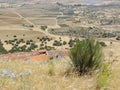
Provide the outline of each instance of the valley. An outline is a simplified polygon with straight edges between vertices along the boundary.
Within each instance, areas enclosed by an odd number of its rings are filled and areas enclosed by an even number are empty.
[[[120,83],[119,76],[120,66],[119,68],[120,60],[120,1],[118,0],[73,0],[0,0],[0,90],[11,90],[11,88],[15,90],[120,90],[119,83]],[[94,55],[101,53],[96,50],[100,50],[99,45],[101,49],[103,54],[103,64],[102,69],[94,70],[96,71],[91,71],[83,75],[79,72],[81,71],[75,72],[79,69],[73,69],[76,62],[71,60],[70,52],[75,49],[77,53],[73,53],[74,58],[71,59],[80,60],[89,60],[96,59]],[[99,86],[100,82],[97,81],[102,72],[104,74],[101,80],[103,85],[106,84],[105,79],[106,81],[110,73],[109,81],[109,85],[106,85],[106,87]],[[78,41],[84,44],[77,44],[82,46],[74,48]],[[88,52],[91,54],[87,56]],[[77,61],[78,64],[82,63]],[[97,58],[100,58],[99,54]],[[88,64],[89,66],[94,64]],[[87,57],[91,57],[90,59]],[[84,66],[84,62],[82,65]],[[103,77],[107,74],[107,76]],[[107,72],[106,67],[108,70]],[[78,55],[81,54],[81,56]]]

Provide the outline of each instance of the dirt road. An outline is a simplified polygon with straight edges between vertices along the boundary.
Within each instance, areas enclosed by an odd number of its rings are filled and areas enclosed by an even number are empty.
[[[32,26],[30,30],[35,31],[41,32],[42,33],[46,35],[47,36],[48,36],[56,38],[58,38],[62,36],[56,35],[51,34],[47,31],[49,30],[44,31],[40,29],[40,27],[36,25],[28,19],[23,16],[18,12],[14,9],[11,9],[12,11],[13,12],[21,19],[26,21],[29,25],[33,25],[33,28]],[[69,37],[67,36],[63,36],[62,35],[63,39],[69,39]],[[56,24],[57,24],[57,23],[56,22]]]

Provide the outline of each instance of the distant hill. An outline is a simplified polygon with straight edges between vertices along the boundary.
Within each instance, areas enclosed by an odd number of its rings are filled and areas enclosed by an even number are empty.
[[[34,0],[0,0],[1,3],[12,3],[21,2],[25,2],[32,1]]]
[[[75,3],[80,4],[85,4],[92,5],[90,4],[94,5],[97,4],[97,5],[101,4],[99,5],[104,4],[112,4],[110,3],[115,4],[119,4],[120,2],[120,0],[0,0],[1,3],[19,3],[17,2],[22,3],[26,2],[31,3],[31,2],[35,3],[39,2],[40,4],[40,2],[45,3],[52,3],[50,2],[54,3],[52,2],[58,2],[66,4],[75,4],[73,3],[77,4]]]

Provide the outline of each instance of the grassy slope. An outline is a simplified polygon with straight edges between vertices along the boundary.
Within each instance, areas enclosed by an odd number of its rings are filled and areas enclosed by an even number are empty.
[[[0,90],[37,90],[95,90],[96,84],[96,75],[88,76],[89,75],[82,76],[78,76],[74,73],[71,73],[71,74],[67,76],[65,73],[70,67],[69,63],[68,65],[69,58],[65,58],[61,60],[57,60],[55,63],[55,74],[56,75],[52,76],[49,75],[50,63],[38,62],[24,62],[20,61],[12,62],[14,61],[8,62],[0,62],[0,69],[6,68],[10,70],[11,70],[18,75],[21,71],[23,71],[27,69],[30,69],[32,72],[32,74],[28,76],[25,76],[22,78],[19,77],[15,80],[8,78],[7,78],[0,76]],[[119,62],[120,58],[120,43],[118,42],[113,42],[113,44],[111,45],[109,45],[109,40],[107,44],[108,46],[104,48],[105,58],[107,60],[113,61],[111,65],[112,74],[111,75],[109,83],[111,85],[109,86],[110,90],[120,90],[120,85],[119,87],[120,79],[119,81],[120,75],[120,65],[119,67],[120,61]]]
[[[95,81],[93,77],[89,76],[79,77],[76,75],[74,73],[68,76],[67,77],[65,73],[67,69],[68,71],[69,65],[67,62],[68,62],[66,59],[62,60],[61,61],[55,62],[55,74],[54,76],[50,76],[49,73],[49,65],[51,64],[47,63],[42,64],[39,62],[8,62],[4,62],[0,63],[0,69],[2,68],[6,68],[10,70],[11,70],[17,74],[26,69],[30,69],[32,72],[32,74],[28,76],[23,76],[25,77],[21,78],[20,77],[15,80],[8,78],[6,78],[0,77],[0,90],[32,90],[93,90],[95,86]]]

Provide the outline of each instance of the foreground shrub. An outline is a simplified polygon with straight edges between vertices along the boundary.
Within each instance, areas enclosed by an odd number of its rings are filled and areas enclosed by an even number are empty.
[[[84,74],[90,71],[100,68],[102,66],[103,56],[101,46],[99,43],[100,42],[98,42],[93,39],[87,39],[80,41],[81,40],[77,40],[75,45],[74,46],[70,51],[70,55],[69,55],[73,65],[77,71],[81,74]]]

